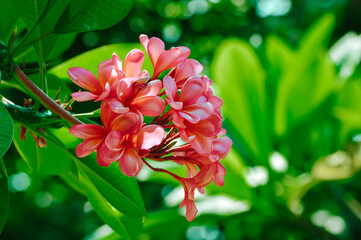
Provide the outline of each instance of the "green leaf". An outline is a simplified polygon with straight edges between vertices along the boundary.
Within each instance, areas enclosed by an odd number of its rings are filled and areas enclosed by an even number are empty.
[[[60,18],[55,27],[55,32],[60,33],[83,32],[97,30],[108,28],[118,23],[128,14],[131,9],[133,4],[133,0],[72,0]]]
[[[2,0],[1,4],[0,25],[0,30],[1,28],[0,35],[0,41],[1,41],[7,44],[10,36],[13,31],[14,31],[16,24],[17,20],[19,17],[18,13],[15,9],[13,5],[12,0]]]
[[[222,42],[216,52],[212,67],[214,80],[222,98],[224,100],[223,111],[225,117],[229,122],[228,127],[246,150],[252,157],[261,160],[267,158],[269,150],[269,130],[267,126],[267,120],[265,102],[265,73],[261,66],[257,56],[249,44],[243,41],[234,39],[230,39]]]
[[[144,224],[144,228],[143,232],[150,236],[150,239],[167,239],[167,236],[172,236],[172,240],[180,240],[185,238],[183,234],[189,225],[189,223],[184,216],[179,215],[178,209],[170,209],[168,210],[158,211],[150,213],[145,220]]]
[[[36,144],[31,134],[29,128],[26,133],[26,138],[24,141],[20,140],[20,124],[16,124],[15,129],[14,144],[18,151],[21,156],[32,170],[35,175],[57,175],[70,170],[73,164],[71,158],[60,148],[56,145],[50,141],[46,141],[47,146],[42,148],[37,148]]]
[[[300,40],[299,48],[301,53],[308,55],[313,55],[317,51],[322,51],[328,48],[328,44],[336,22],[336,17],[332,14],[325,14],[309,27]]]
[[[79,158],[73,157],[76,161],[78,168],[81,168],[83,172],[89,179],[109,203],[122,213],[128,216],[133,217],[143,217],[146,213],[136,180],[133,178],[123,175],[116,163],[108,167],[103,167],[98,164],[96,160],[96,155],[95,153],[90,156],[83,158]]]
[[[81,141],[69,134],[68,129],[64,127],[64,128],[51,131],[68,148],[68,155],[72,157],[79,169],[80,167],[84,173],[108,202],[123,214],[132,217],[142,217],[146,214],[144,206],[136,180],[134,178],[126,176],[120,171],[118,164],[113,164],[108,167],[103,167],[98,164],[96,158],[96,152],[84,158],[79,158],[75,155],[75,151],[73,150]]]
[[[95,211],[101,219],[119,234],[124,239],[137,239],[138,234],[141,232],[143,220],[143,216],[139,217],[132,217],[126,216],[121,213],[110,204],[103,196],[100,192],[98,187],[94,184],[89,175],[87,168],[80,164],[78,165],[79,175],[80,181],[83,186],[85,190],[85,194]]]
[[[52,33],[55,25],[63,11],[64,11],[70,0],[59,1],[53,0],[36,0],[32,1],[24,0],[17,0],[13,2],[15,7],[24,21],[27,27],[28,31],[33,28],[42,12],[45,8],[45,13],[32,34],[31,33],[30,39],[35,39],[44,35],[45,34]],[[58,35],[52,34],[51,35],[41,40],[34,44],[34,46],[39,57],[43,57],[45,62],[54,45]]]
[[[14,132],[14,125],[13,120],[8,112],[1,102],[0,103],[0,158],[2,158],[8,149],[12,141]]]
[[[49,55],[46,59],[50,59],[48,60],[54,59],[58,57],[71,47],[71,46],[74,42],[76,38],[77,34],[70,33],[72,34],[64,34],[60,35],[56,38],[55,43]],[[38,54],[33,46],[29,51],[24,51],[16,55],[17,56],[13,59],[16,61],[22,60],[24,58],[26,59],[26,63],[29,63],[38,62]]]
[[[0,204],[0,233],[1,233],[3,228],[6,221],[7,214],[9,201],[8,185],[7,174],[5,166],[2,158],[0,158]]]

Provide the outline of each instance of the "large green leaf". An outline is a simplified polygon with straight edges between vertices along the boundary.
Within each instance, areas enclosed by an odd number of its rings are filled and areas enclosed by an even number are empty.
[[[284,57],[283,63],[278,66],[280,72],[275,97],[276,95],[275,105],[274,128],[277,135],[282,136],[290,129],[306,119],[330,94],[335,86],[336,80],[336,75],[335,68],[326,52],[328,41],[333,29],[335,19],[333,15],[325,15],[309,28],[301,38],[298,50],[291,54],[285,55],[285,46],[278,54]],[[272,47],[277,45],[268,44],[267,52],[270,53]],[[275,52],[273,55],[268,54],[268,57],[277,57]]]
[[[1,233],[3,228],[6,220],[7,213],[9,200],[8,187],[7,174],[5,166],[2,158],[0,158],[0,204],[0,235]]]
[[[111,165],[108,167],[102,167],[97,162],[95,153],[87,157],[81,158],[76,157],[73,149],[82,141],[70,135],[67,128],[65,128],[54,130],[51,132],[57,136],[68,149],[68,155],[72,157],[79,169],[81,169],[84,176],[85,173],[87,177],[109,203],[123,214],[132,217],[142,217],[146,214],[139,188],[135,179],[124,175],[120,170],[116,163]]]
[[[313,23],[307,30],[303,35],[300,41],[299,47],[301,53],[312,56],[316,52],[324,50],[328,48],[328,44],[335,25],[336,19],[334,15],[330,14],[326,14]]]
[[[2,158],[8,149],[12,141],[14,129],[14,124],[12,119],[10,115],[5,108],[1,102],[0,103],[0,158]]]
[[[142,229],[143,217],[130,217],[123,214],[113,207],[104,197],[100,192],[98,188],[94,185],[92,181],[88,176],[86,172],[87,171],[83,165],[78,165],[70,171],[62,174],[60,176],[63,180],[75,190],[82,194],[86,196],[91,204],[95,211],[104,222],[108,225],[117,233],[118,239],[135,239]]]
[[[72,161],[68,154],[67,154],[60,148],[56,145],[50,141],[46,141],[47,146],[42,148],[37,148],[36,144],[28,129],[26,133],[26,138],[24,141],[20,140],[20,124],[15,124],[15,130],[14,143],[19,153],[31,169],[34,174],[43,175],[57,175],[70,170],[72,165]]]
[[[249,44],[244,41],[233,39],[223,41],[217,50],[212,67],[213,73],[213,77],[220,91],[220,95],[224,101],[223,110],[224,115],[228,122],[227,127],[235,136],[250,155],[258,161],[267,157],[269,150],[269,131],[267,125],[267,120],[265,102],[265,73],[261,66],[257,56]]]
[[[116,24],[122,20],[129,12],[133,4],[133,0],[72,0],[60,18],[56,25],[55,30],[56,33],[60,33],[83,32],[103,29],[108,28]]]
[[[45,9],[44,15],[31,35],[30,39],[34,39],[44,35],[44,34],[53,33],[54,27],[63,11],[64,11],[70,0],[59,1],[53,0],[36,0],[32,1],[26,0],[17,0],[13,2],[19,14],[24,21],[26,25],[28,30],[32,29],[34,25],[37,21],[43,10]],[[43,58],[45,62],[54,45],[58,35],[52,34],[51,35],[41,40],[34,44],[34,46],[39,57]]]
[[[95,185],[91,179],[94,176],[89,176],[89,172],[86,166],[78,165],[80,183],[81,183],[85,190],[85,194],[93,207],[95,211],[101,219],[113,229],[124,239],[138,239],[137,236],[141,231],[143,223],[143,216],[134,217],[130,217],[123,214],[113,207],[103,196],[100,192],[98,187]]]
[[[50,59],[54,59],[58,57],[71,47],[71,46],[74,42],[76,38],[77,34],[72,33],[70,34],[64,34],[60,35],[56,38],[55,43],[47,59],[52,60]],[[38,54],[33,46],[27,51],[22,51],[21,53],[17,54],[15,58],[14,59],[15,61],[19,61],[23,59],[24,58],[26,59],[26,63],[29,63],[38,62]]]
[[[94,154],[90,156],[83,158],[78,158],[74,157],[78,167],[78,169],[81,168],[83,172],[89,179],[109,203],[122,213],[128,216],[133,217],[143,217],[146,213],[136,180],[133,178],[123,175],[120,170],[116,163],[108,167],[103,167],[98,164],[96,160],[96,155]]]
[[[3,0],[1,1],[0,20],[0,30],[1,28],[0,35],[0,41],[2,41],[7,44],[7,43],[12,32],[14,31],[18,17],[18,13],[14,8],[12,1],[13,0]]]

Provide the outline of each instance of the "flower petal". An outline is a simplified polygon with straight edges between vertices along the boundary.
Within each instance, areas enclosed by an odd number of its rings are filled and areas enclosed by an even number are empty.
[[[135,99],[134,100],[130,105],[139,111],[144,115],[147,116],[158,116],[162,114],[165,108],[165,103],[161,97],[157,96],[147,96]]]
[[[125,175],[133,177],[137,175],[141,169],[143,165],[142,159],[140,157],[134,148],[127,148],[119,161],[119,166],[121,170]]]
[[[144,88],[138,91],[135,98],[146,96],[155,96],[159,93],[162,88],[162,82],[159,80],[154,80],[152,81],[151,81],[147,84],[146,84]]]
[[[203,84],[201,78],[195,77],[187,80],[184,84],[182,88],[178,99],[184,103],[184,105],[189,105],[194,104],[203,93]]]
[[[104,138],[102,137],[97,137],[99,138],[94,138],[86,139],[81,143],[78,145],[75,152],[78,157],[84,157],[90,154],[97,149],[97,148]]]
[[[123,142],[124,138],[123,139],[124,135],[123,133],[119,131],[113,130],[108,133],[106,139],[105,138],[105,143],[109,149],[116,151],[117,151],[121,150],[124,146]]]
[[[157,78],[160,73],[168,69],[175,67],[179,62],[178,58],[180,57],[181,53],[182,53],[180,49],[176,48],[172,48],[172,49],[162,52],[159,56],[157,60],[156,64],[154,68],[153,79]]]
[[[127,112],[129,113],[122,114],[116,117],[112,123],[111,128],[113,130],[115,130],[119,131],[123,134],[132,134],[138,132],[139,129],[143,123],[143,116],[138,112]]]
[[[213,140],[213,154],[220,155],[228,152],[230,149],[232,145],[232,141],[229,137],[225,136],[224,136],[217,139]]]
[[[203,68],[202,64],[201,64],[197,61],[193,59],[187,59],[177,67],[175,74],[174,72],[175,77],[175,81],[177,85],[177,86],[181,86],[188,78],[195,76],[197,76],[202,72]]]
[[[124,151],[124,148],[122,148],[119,150],[115,150],[108,148],[107,143],[106,145],[104,141],[98,148],[97,151],[100,156],[101,159],[106,162],[113,162],[118,160],[121,158]]]
[[[110,102],[114,101],[114,98],[112,99],[107,98],[102,101],[100,111],[101,109],[101,120],[103,124],[104,128],[109,130],[111,125],[113,121],[119,114],[118,114],[111,110]]]
[[[106,133],[107,133],[105,129],[101,126],[94,124],[80,124],[70,127],[69,132],[69,133],[78,138],[86,139],[89,138],[101,137],[105,137]]]
[[[160,39],[156,37],[152,37],[148,42],[147,47],[146,49],[149,56],[154,67],[157,65],[158,65],[158,60],[161,54],[165,51],[165,47],[164,42]]]
[[[212,150],[212,139],[208,137],[203,136],[199,134],[197,134],[190,142],[191,146],[195,149],[194,150],[200,154],[211,154]]]
[[[103,100],[109,96],[110,92],[110,86],[108,82],[106,82],[104,89],[98,98],[95,99],[95,102]]]
[[[99,95],[89,92],[75,92],[70,95],[74,98],[75,101],[82,102],[92,100],[97,98],[98,96]]]
[[[163,127],[156,125],[148,125],[139,130],[139,132],[134,136],[133,141],[134,147],[138,149],[148,149],[152,148],[152,147],[160,144],[163,140],[165,136],[165,132],[163,128]]]
[[[69,69],[68,70],[68,74],[72,81],[76,84],[92,92],[97,92],[102,90],[98,80],[97,79],[93,73],[83,68],[77,67],[73,67]]]
[[[172,101],[176,101],[178,99],[178,95],[177,88],[176,84],[173,78],[167,75],[163,78],[163,82],[164,88],[168,98]]]
[[[188,119],[185,117],[187,120],[193,123],[197,123],[199,120],[204,119],[210,116],[214,111],[213,106],[209,103],[200,103],[191,105],[185,107],[179,112],[181,116],[183,116],[182,113],[187,114],[192,119]]]
[[[110,161],[104,161],[106,160],[102,159],[101,154],[97,153],[97,161],[100,166],[107,167],[113,162]]]
[[[222,124],[221,119],[216,113],[212,113],[210,116],[205,119],[200,120],[197,124],[188,124],[186,123],[188,129],[195,132],[199,133],[206,137],[210,137],[212,138],[216,136],[219,132],[221,130]]]
[[[109,101],[109,105],[112,111],[116,113],[120,114],[124,113],[129,112],[129,108],[124,106],[123,103],[116,98],[114,98]]]
[[[133,50],[129,52],[125,59],[124,64],[124,70],[126,74],[126,77],[137,77],[141,72],[142,67],[144,59],[144,54],[141,50],[137,49],[133,49]]]

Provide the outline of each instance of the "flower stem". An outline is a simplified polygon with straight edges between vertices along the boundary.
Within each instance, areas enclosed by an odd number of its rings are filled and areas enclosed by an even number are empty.
[[[72,125],[80,124],[84,124],[81,121],[74,117],[68,112],[60,106],[47,95],[37,86],[29,79],[21,69],[18,65],[13,65],[13,68],[16,74],[16,75],[19,79],[28,89],[31,92],[46,106],[52,111]]]

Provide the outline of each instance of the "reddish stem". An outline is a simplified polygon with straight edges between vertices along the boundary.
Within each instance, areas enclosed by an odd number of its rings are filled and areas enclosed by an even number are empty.
[[[28,78],[19,66],[13,64],[13,68],[17,76],[20,80],[28,89],[30,91],[39,98],[40,101],[44,104],[52,111],[62,118],[68,122],[73,125],[79,124],[83,124],[81,121],[74,117],[68,112],[65,110],[53,100],[46,94]]]

